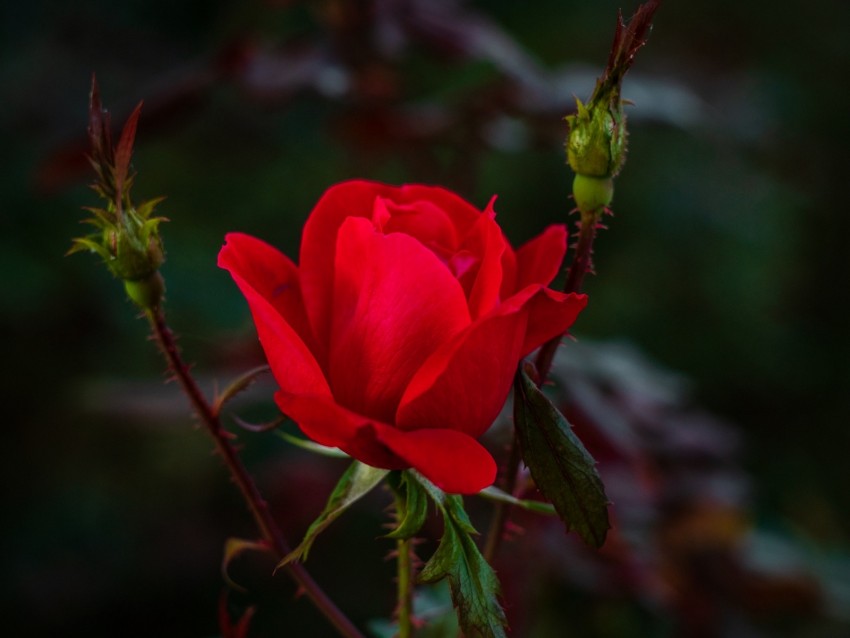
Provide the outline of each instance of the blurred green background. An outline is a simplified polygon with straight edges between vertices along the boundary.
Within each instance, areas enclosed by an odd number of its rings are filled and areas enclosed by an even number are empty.
[[[498,219],[515,245],[568,218],[571,177],[563,157],[564,117],[576,96],[586,98],[605,62],[619,6],[627,16],[638,6],[613,0],[460,2],[450,0],[127,2],[5,2],[0,9],[2,266],[3,396],[6,409],[3,600],[13,635],[216,636],[221,550],[227,536],[251,536],[251,521],[174,384],[165,385],[161,362],[131,304],[92,255],[64,257],[86,206],[97,204],[84,157],[88,91],[93,71],[117,125],[143,99],[135,159],[137,199],[165,195],[168,316],[206,389],[254,365],[260,356],[245,304],[215,261],[225,231],[238,230],[259,235],[295,256],[302,222],[327,185],[353,177],[443,184],[482,207],[496,193]],[[802,6],[756,1],[696,0],[662,5],[649,43],[626,79],[624,96],[631,99],[629,160],[615,187],[614,216],[596,244],[597,275],[584,286],[592,301],[573,331],[580,339],[628,341],[660,365],[688,376],[694,402],[735,426],[743,438],[742,469],[754,486],[747,513],[754,526],[780,533],[830,565],[846,565],[850,535],[848,286],[846,178],[848,132],[845,75],[850,66],[849,5],[835,0],[813,0]],[[316,549],[312,570],[361,626],[393,609],[391,570],[379,535],[384,501],[377,497]],[[306,458],[272,437],[246,437],[244,452],[293,539],[319,510],[342,465]],[[289,583],[274,581],[280,612],[265,623],[291,636],[331,635],[305,602],[292,603]],[[841,636],[850,614],[850,589],[814,615],[819,619],[770,630],[791,635]],[[641,623],[583,623],[582,636],[676,635],[670,622]],[[272,416],[268,385],[242,404],[248,415]]]

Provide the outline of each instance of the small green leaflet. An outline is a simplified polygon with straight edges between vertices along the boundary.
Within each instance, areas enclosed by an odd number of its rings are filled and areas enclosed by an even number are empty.
[[[407,472],[393,472],[388,479],[392,489],[401,497],[396,499],[398,510],[397,514],[398,526],[385,536],[389,538],[406,540],[411,538],[418,533],[427,518],[428,510],[428,501],[427,494],[420,483]]]
[[[496,574],[480,553],[472,537],[476,532],[466,513],[460,496],[446,494],[418,474],[414,474],[435,502],[443,515],[444,532],[436,551],[424,566],[417,580],[422,583],[432,583],[448,577],[452,598],[462,631],[467,638],[505,638],[506,617],[498,601],[500,587]]]
[[[303,438],[292,435],[285,432],[279,431],[278,434],[282,439],[305,450],[318,454],[334,458],[350,458],[348,454],[337,448],[328,447]]]
[[[300,545],[276,565],[278,570],[291,562],[306,559],[310,549],[317,535],[321,532],[345,511],[350,506],[373,489],[382,481],[389,471],[369,466],[358,461],[354,461],[342,476],[330,497],[323,511],[308,529]]]
[[[519,370],[515,380],[514,420],[523,458],[539,490],[553,505],[568,531],[575,530],[586,544],[599,549],[604,544],[609,524],[607,509],[609,503],[594,460],[573,431],[568,421],[540,390],[524,371]]]

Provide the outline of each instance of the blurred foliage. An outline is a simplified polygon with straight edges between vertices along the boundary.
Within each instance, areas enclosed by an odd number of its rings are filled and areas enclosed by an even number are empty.
[[[119,286],[87,257],[63,258],[93,193],[84,186],[93,179],[84,160],[87,90],[94,70],[117,123],[143,98],[135,162],[140,200],[164,193],[167,307],[186,353],[211,388],[256,364],[259,355],[246,307],[214,259],[226,230],[256,233],[294,256],[304,217],[327,185],[350,177],[445,184],[482,206],[497,192],[499,221],[516,244],[567,218],[571,177],[565,165],[562,120],[578,97],[586,98],[605,62],[619,2],[404,0],[345,1],[129,2],[35,0],[0,5],[0,84],[3,88],[0,266],[6,274],[0,304],[5,368],[3,399],[10,419],[2,449],[6,508],[4,601],[24,636],[67,634],[143,636],[215,635],[222,547],[227,536],[251,536],[250,520],[203,437],[189,426],[188,408],[174,385],[162,385],[162,364]],[[574,330],[581,339],[625,338],[666,366],[691,377],[693,399],[735,425],[743,442],[735,468],[748,474],[753,498],[735,506],[755,538],[792,538],[809,568],[840,574],[845,568],[850,524],[846,466],[850,342],[846,335],[850,297],[845,241],[850,231],[843,174],[848,137],[841,80],[850,60],[847,4],[828,0],[787,7],[766,1],[697,0],[661,6],[650,42],[623,87],[630,100],[630,158],[619,178],[611,228],[596,241],[597,275],[585,284],[593,300]],[[382,521],[380,494],[318,540],[311,570],[361,626],[392,609],[392,566],[380,560],[389,547],[374,539]],[[527,636],[555,636],[565,616],[586,636],[671,635],[672,617],[620,590],[613,598],[569,581],[583,566],[568,561],[564,572],[525,591],[539,613]],[[242,435],[245,453],[292,539],[298,537],[321,508],[343,466],[296,452],[273,437]],[[274,580],[276,610],[256,619],[257,627],[288,627],[297,635],[324,635],[325,625],[285,582]],[[761,630],[796,636],[837,635],[804,616],[794,623],[768,617]],[[748,560],[779,563],[785,544],[766,542],[751,550]],[[370,573],[369,586],[350,587],[347,573]],[[257,402],[244,408],[268,418],[274,408]],[[849,616],[846,596],[829,620]]]

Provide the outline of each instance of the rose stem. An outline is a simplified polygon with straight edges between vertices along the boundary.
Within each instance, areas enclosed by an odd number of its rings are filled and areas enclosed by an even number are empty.
[[[203,424],[212,438],[219,453],[248,506],[264,539],[281,559],[290,552],[290,548],[270,513],[267,504],[231,442],[233,435],[224,428],[218,415],[207,400],[189,371],[189,367],[183,361],[173,333],[168,326],[161,308],[145,311],[153,332],[153,337],[167,360],[169,368],[177,379]],[[284,568],[317,608],[337,630],[341,636],[348,638],[365,638],[325,593],[300,563],[290,563]]]
[[[592,248],[599,222],[599,211],[582,212],[579,224],[579,237],[575,245],[575,250],[563,289],[565,293],[581,292],[584,277],[588,272],[592,272]],[[504,534],[504,529],[511,507],[500,500],[495,505],[484,551],[484,556],[488,563],[492,563],[497,553]],[[536,359],[537,383],[540,387],[545,381],[552,364],[556,352],[564,335],[558,335],[541,346]],[[511,442],[507,468],[501,479],[500,488],[511,495],[515,489],[521,458],[515,433]]]
[[[599,218],[597,212],[582,213],[579,225],[579,237],[576,244],[573,260],[569,268],[563,289],[563,293],[576,293],[581,292],[584,276],[593,270],[592,261],[592,250],[594,241],[599,223]],[[538,379],[538,385],[542,385],[545,381],[553,362],[554,356],[564,335],[558,335],[543,345],[538,352],[535,363]]]
[[[398,638],[412,638],[414,630],[413,615],[413,567],[412,544],[411,539],[403,539],[399,538],[396,542],[397,564],[397,593],[398,599],[396,612],[398,623]],[[400,517],[405,505],[403,498],[399,492],[394,490],[395,496],[396,512]]]

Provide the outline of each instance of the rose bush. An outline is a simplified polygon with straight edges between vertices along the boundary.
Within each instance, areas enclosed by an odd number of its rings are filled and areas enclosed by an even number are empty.
[[[567,330],[586,303],[585,295],[559,293],[546,287],[558,273],[566,248],[566,229],[555,225],[514,252],[496,223],[492,203],[482,212],[444,188],[415,185],[398,187],[353,180],[328,189],[304,224],[299,266],[263,241],[244,234],[229,233],[218,259],[219,266],[229,271],[249,304],[261,342],[280,390],[275,395],[276,404],[316,443],[339,448],[368,465],[391,469],[415,468],[442,489],[452,493],[475,493],[493,482],[497,468],[491,455],[476,439],[488,429],[503,405],[520,359],[551,338]]]

